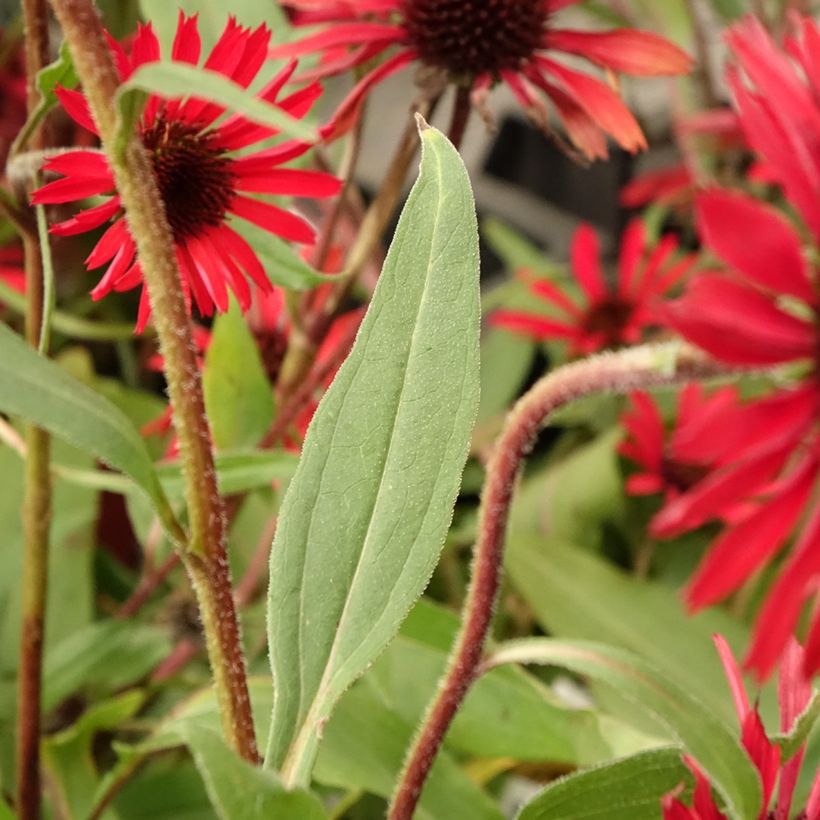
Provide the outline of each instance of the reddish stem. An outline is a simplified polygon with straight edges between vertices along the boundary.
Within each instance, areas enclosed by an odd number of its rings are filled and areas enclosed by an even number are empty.
[[[515,482],[524,458],[533,446],[542,425],[553,412],[570,402],[589,395],[604,392],[622,393],[716,376],[729,371],[692,348],[644,346],[595,357],[565,366],[544,377],[521,399],[511,412],[489,462],[481,506],[471,581],[462,618],[462,630],[456,641],[446,672],[410,751],[388,814],[389,820],[410,820],[420,797],[424,784],[451,723],[478,674],[500,583],[505,534]]]

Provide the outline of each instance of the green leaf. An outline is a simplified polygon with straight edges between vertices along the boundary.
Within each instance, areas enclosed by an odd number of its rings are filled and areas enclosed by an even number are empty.
[[[781,756],[783,761],[789,760],[805,745],[808,737],[814,728],[820,715],[820,692],[814,689],[811,699],[803,711],[798,717],[789,733],[776,738],[781,748]]]
[[[243,219],[232,219],[231,225],[253,248],[264,267],[271,284],[297,290],[303,290],[315,287],[325,282],[334,280],[334,276],[319,273],[307,263],[289,243],[257,226]]]
[[[282,109],[257,98],[254,94],[218,72],[180,62],[160,61],[142,65],[118,90],[116,102],[119,120],[118,132],[115,138],[115,151],[121,153],[132,132],[141,107],[140,100],[146,93],[159,95],[165,98],[189,97],[194,89],[196,98],[215,103],[256,123],[276,130],[289,137],[307,142],[316,142],[319,137],[315,129],[288,114]]]
[[[43,707],[46,712],[81,688],[88,688],[98,695],[114,692],[145,676],[170,652],[171,644],[165,632],[157,628],[122,621],[108,620],[91,624],[67,638],[45,655]]]
[[[409,198],[371,304],[353,350],[323,400],[308,432],[299,466],[285,498],[272,554],[269,608],[269,643],[276,693],[267,764],[279,767],[285,762],[285,782],[307,782],[322,728],[339,697],[385,647],[430,579],[450,523],[478,405],[479,310],[477,229],[468,177],[457,151],[436,129],[422,131],[423,154],[420,177]]]
[[[655,667],[635,655],[605,645],[588,642],[566,642],[543,637],[507,642],[492,652],[488,663],[490,667],[508,663],[539,664],[561,667],[591,678],[610,687],[652,715],[674,735],[698,762],[724,800],[731,817],[737,820],[755,820],[760,809],[761,789],[758,773],[740,744],[736,734],[702,702],[693,697],[682,687],[666,677]]]
[[[675,591],[656,583],[640,581],[625,574],[603,559],[576,547],[530,535],[514,534],[509,540],[505,564],[511,580],[530,605],[541,626],[558,637],[598,640],[638,653],[673,678],[727,721],[734,720],[734,711],[722,667],[711,640],[711,634],[721,633],[735,649],[745,646],[749,635],[743,627],[721,610],[710,610],[689,617]],[[769,692],[764,691],[762,706],[766,705]]]
[[[276,775],[270,770],[262,769],[243,760],[225,744],[219,733],[209,728],[187,722],[179,725],[175,731],[190,748],[213,805],[222,820],[256,820],[260,818],[280,818],[284,820],[322,820],[327,817],[318,798],[301,789],[290,791],[285,789]]]
[[[37,105],[29,115],[26,122],[15,140],[10,152],[12,157],[24,148],[34,131],[52,109],[57,105],[58,100],[54,90],[58,84],[66,88],[74,88],[79,82],[67,43],[63,42],[60,47],[59,55],[57,60],[41,69],[37,74],[36,84],[41,96]]]
[[[57,364],[40,356],[6,326],[0,323],[0,411],[22,417],[70,443],[82,451],[93,454],[111,466],[127,474],[149,497],[172,535],[180,537],[173,527],[173,516],[146,447],[139,433],[123,413],[102,396],[75,379]]]
[[[688,771],[682,762],[679,748],[662,748],[639,753],[630,757],[606,763],[600,766],[575,773],[553,782],[524,807],[518,816],[518,820],[661,820],[661,798],[688,778]]]
[[[206,352],[203,373],[203,386],[208,417],[210,421],[214,444],[219,449],[255,446],[270,428],[274,413],[273,392],[262,363],[258,347],[237,305],[233,303],[230,311],[219,315],[214,323],[211,341]]]
[[[479,424],[502,414],[509,409],[516,398],[532,366],[536,347],[532,340],[500,329],[490,329],[484,336],[481,345],[481,398],[478,419]]]
[[[44,761],[52,776],[52,787],[59,795],[60,805],[66,807],[68,817],[87,817],[93,806],[93,798],[99,779],[98,767],[94,757],[93,743],[98,733],[104,730],[115,730],[124,721],[134,716],[146,699],[145,692],[132,690],[107,701],[100,702],[91,706],[68,728],[55,735],[49,735],[43,744]]]

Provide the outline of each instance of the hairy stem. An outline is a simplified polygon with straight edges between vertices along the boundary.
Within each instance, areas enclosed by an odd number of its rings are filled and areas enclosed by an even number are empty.
[[[40,815],[41,780],[40,755],[42,670],[48,573],[48,552],[51,512],[50,440],[45,430],[27,424],[25,435],[27,454],[24,483],[23,518],[23,533],[21,637],[18,676],[16,755],[17,814],[21,820],[37,820]],[[47,334],[43,332],[44,301],[43,258],[36,229],[30,229],[23,233],[26,286],[25,337],[31,346],[45,355]],[[28,112],[34,111],[39,101],[35,75],[48,63],[49,49],[47,5],[44,0],[23,0]],[[31,137],[39,150],[46,146],[46,133],[40,128]]]
[[[456,91],[449,133],[449,139],[457,150],[460,149],[469,121],[472,110],[471,94],[471,90],[469,86],[459,86]]]
[[[518,403],[510,413],[489,462],[481,504],[471,580],[462,618],[462,628],[457,638],[443,679],[412,746],[399,780],[388,814],[389,820],[411,820],[425,782],[451,722],[478,675],[500,583],[506,527],[515,483],[523,460],[532,447],[543,424],[553,412],[570,402],[589,395],[605,392],[621,393],[701,379],[727,373],[727,369],[693,348],[673,343],[659,346],[648,345],[598,356],[565,366],[542,378]]]
[[[111,164],[132,235],[136,243],[165,365],[168,388],[181,455],[191,533],[182,558],[196,591],[226,739],[246,760],[258,761],[238,620],[233,600],[225,542],[226,533],[224,507],[217,488],[209,426],[205,412],[201,381],[171,233],[149,158],[140,140],[132,134],[123,152],[115,151],[117,74],[96,9],[90,0],[50,0],[65,34],[79,76]]]

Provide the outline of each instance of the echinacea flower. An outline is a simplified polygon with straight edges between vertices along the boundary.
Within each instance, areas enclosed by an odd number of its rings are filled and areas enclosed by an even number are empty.
[[[638,342],[644,328],[657,322],[655,303],[685,276],[694,261],[688,255],[675,259],[679,244],[673,235],[665,236],[652,250],[648,250],[645,225],[636,219],[627,228],[621,246],[617,279],[614,288],[608,284],[602,268],[598,239],[593,229],[587,225],[580,226],[573,238],[571,252],[572,273],[582,289],[585,302],[578,304],[554,283],[541,279],[532,282],[531,291],[538,298],[548,303],[562,314],[560,321],[519,311],[499,310],[490,317],[491,324],[538,340],[563,339],[569,341],[571,355],[584,355],[600,350]]]
[[[684,52],[659,35],[630,29],[595,32],[561,29],[553,23],[554,13],[580,0],[286,0],[296,24],[330,24],[302,40],[273,49],[274,56],[294,56],[317,53],[324,57],[309,76],[326,77],[366,65],[395,46],[398,50],[376,67],[368,70],[341,107],[335,118],[335,132],[342,132],[354,118],[361,102],[375,85],[414,62],[449,82],[471,91],[473,103],[483,111],[485,96],[500,81],[509,87],[530,117],[548,132],[549,112],[544,96],[551,102],[571,142],[589,160],[607,157],[606,134],[632,153],[645,147],[645,139],[635,119],[613,86],[554,59],[555,53],[579,57],[607,72],[644,76],[687,74],[692,62]]]
[[[246,276],[264,292],[271,291],[270,282],[252,247],[234,226],[234,220],[245,220],[284,239],[299,243],[312,243],[315,231],[304,219],[290,211],[248,194],[327,197],[340,192],[340,182],[329,174],[278,167],[308,151],[310,145],[290,141],[250,153],[244,150],[276,135],[276,131],[235,114],[226,116],[224,107],[194,97],[166,100],[153,94],[147,100],[137,131],[150,156],[171,229],[184,287],[203,316],[228,309],[230,288],[244,311],[251,305],[252,293]],[[142,284],[142,270],[105,155],[85,149],[56,155],[45,164],[45,170],[64,175],[34,192],[33,202],[45,204],[78,201],[94,196],[106,196],[102,202],[51,228],[52,232],[65,237],[109,225],[85,263],[91,269],[109,265],[91,295],[97,300],[112,291],[129,290]],[[270,33],[264,25],[254,30],[240,27],[232,17],[203,65],[248,88],[267,58]],[[288,65],[256,95],[298,118],[305,116],[322,91],[316,82],[279,100],[280,93],[293,74],[295,64]],[[138,29],[129,54],[113,40],[109,40],[121,79],[125,80],[141,65],[160,60],[159,42],[149,24]],[[191,64],[199,64],[201,48],[196,16],[187,18],[181,13],[170,59]],[[59,88],[55,90],[66,111],[84,128],[97,132],[85,98],[80,91]],[[145,328],[150,308],[144,288],[137,323],[138,332]]]
[[[741,742],[757,771],[760,779],[763,798],[758,820],[773,818],[788,820],[791,816],[794,794],[806,747],[805,741],[787,761],[783,759],[780,747],[768,737],[756,706],[751,706],[738,665],[723,636],[715,635],[714,639],[732,695],[741,730]],[[791,638],[785,651],[779,674],[778,698],[780,706],[780,731],[785,734],[790,733],[811,699],[812,689],[803,673],[804,662],[803,649],[798,642]],[[665,796],[662,801],[663,820],[727,820],[713,799],[709,782],[693,759],[685,757],[685,761],[694,775],[695,783],[692,806],[685,805],[679,798],[678,791]],[[803,820],[816,820],[820,815],[820,778],[816,777],[805,808],[797,817]],[[769,811],[776,787],[777,795],[773,811]]]
[[[746,663],[762,677],[770,673],[796,625],[805,601],[815,597],[820,579],[820,509],[811,505],[820,472],[820,383],[817,366],[820,343],[820,296],[817,269],[804,257],[799,234],[776,210],[742,194],[713,190],[698,199],[697,224],[704,243],[728,267],[728,271],[702,273],[695,277],[682,297],[666,306],[669,322],[686,338],[726,363],[749,366],[793,365],[796,381],[746,406],[742,425],[726,425],[725,434],[736,443],[735,458],[666,507],[655,524],[671,532],[715,517],[728,501],[754,500],[754,509],[725,530],[707,554],[686,593],[690,606],[698,608],[717,602],[735,590],[775,557],[796,529],[800,532],[791,554],[779,572],[756,623],[753,641]],[[807,672],[820,668],[820,617],[814,617],[806,645]]]
[[[735,459],[738,439],[736,433],[743,428],[744,415],[736,386],[726,386],[709,393],[697,382],[683,388],[679,394],[675,426],[668,432],[656,400],[649,394],[638,390],[629,395],[630,406],[620,420],[628,435],[619,447],[619,452],[637,465],[638,470],[627,478],[625,488],[630,495],[663,495],[664,505],[649,524],[653,536],[662,538],[669,535],[655,525],[662,518],[665,507],[706,479],[712,471]],[[731,520],[739,513],[733,498],[720,513],[722,520]],[[681,526],[693,530],[700,522],[683,521]]]

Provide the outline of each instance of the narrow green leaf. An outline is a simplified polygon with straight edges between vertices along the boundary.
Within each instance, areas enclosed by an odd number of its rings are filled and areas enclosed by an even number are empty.
[[[657,583],[639,580],[619,570],[606,560],[574,545],[514,532],[509,541],[505,564],[512,582],[532,608],[540,625],[551,634],[563,638],[601,641],[639,654],[704,702],[727,722],[734,719],[734,710],[723,670],[711,639],[711,634],[720,633],[737,649],[747,644],[747,630],[726,613],[716,609],[688,616],[676,591]],[[764,713],[772,703],[771,692],[764,690],[760,696]]]
[[[203,68],[198,68],[182,62],[161,61],[143,64],[120,88],[117,95],[117,104],[120,121],[120,130],[115,141],[119,146],[133,129],[135,112],[139,107],[139,99],[135,95],[146,94],[157,94],[163,97],[188,97],[194,92],[197,98],[218,104],[259,124],[279,131],[286,136],[309,142],[318,141],[318,135],[315,129],[288,114],[280,108],[258,99],[254,94],[218,72]]]
[[[408,200],[374,297],[351,353],[322,402],[307,435],[300,463],[284,501],[272,554],[269,608],[269,643],[276,693],[267,764],[284,767],[286,782],[307,783],[321,730],[338,699],[390,640],[431,576],[449,526],[477,410],[479,387],[478,360],[479,309],[477,228],[468,176],[457,152],[438,130],[422,131],[423,154],[420,177]]]
[[[740,744],[736,731],[732,731],[701,702],[650,664],[633,654],[604,645],[587,642],[566,642],[542,637],[504,643],[492,653],[488,665],[492,667],[508,663],[539,664],[561,667],[613,687],[617,692],[651,714],[672,733],[698,762],[724,800],[731,817],[737,820],[756,820],[760,809],[761,791],[758,773]]]
[[[814,689],[811,699],[795,722],[792,730],[787,734],[777,736],[777,741],[781,748],[781,756],[784,761],[788,760],[796,754],[805,744],[809,735],[814,728],[820,715],[820,692]]]
[[[679,748],[662,748],[639,753],[630,757],[610,762],[563,777],[550,784],[522,809],[517,820],[661,820],[661,798],[688,778],[688,771],[682,762]]]
[[[186,721],[174,730],[190,748],[216,812],[222,820],[257,820],[261,818],[280,818],[284,820],[323,820],[327,817],[318,798],[301,789],[287,791],[273,771],[256,767],[243,760],[225,744],[218,732]]]
[[[206,353],[203,371],[203,386],[207,411],[214,443],[218,449],[255,446],[270,428],[274,412],[272,388],[265,372],[257,345],[237,305],[234,303],[228,312],[219,315],[214,323],[211,341]]]
[[[84,451],[95,455],[111,466],[127,474],[149,497],[174,537],[179,537],[179,533],[173,531],[173,517],[153,464],[140,434],[123,413],[102,396],[75,379],[57,364],[40,356],[6,326],[0,323],[0,411],[25,418]]]
[[[29,115],[26,122],[15,140],[9,155],[13,156],[24,149],[30,137],[51,109],[55,107],[58,101],[54,89],[58,84],[66,88],[74,88],[79,82],[68,47],[67,42],[62,42],[57,60],[39,71],[36,78],[36,84],[41,96],[37,105]]]
[[[43,707],[47,711],[81,688],[89,688],[98,696],[114,692],[146,675],[167,655],[171,648],[170,640],[162,629],[116,620],[94,622],[65,639],[47,653],[44,668],[44,684]]]

